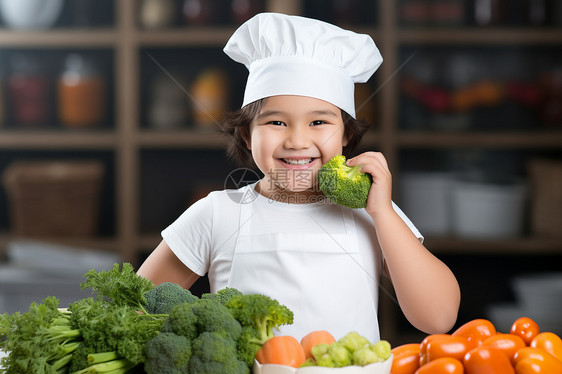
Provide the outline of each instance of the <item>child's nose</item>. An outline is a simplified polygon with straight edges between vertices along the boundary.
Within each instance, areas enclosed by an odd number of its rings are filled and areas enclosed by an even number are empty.
[[[298,128],[294,128],[287,132],[287,136],[285,140],[285,147],[289,149],[305,149],[310,147],[312,140],[310,135],[308,129]]]

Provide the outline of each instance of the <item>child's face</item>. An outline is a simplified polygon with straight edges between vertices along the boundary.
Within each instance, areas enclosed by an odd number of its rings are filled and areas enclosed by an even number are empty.
[[[250,127],[250,137],[247,142],[248,147],[252,152],[253,159],[258,167],[265,175],[259,186],[261,193],[271,197],[275,193],[281,192],[292,194],[296,193],[305,195],[318,194],[316,179],[317,173],[321,166],[334,156],[342,153],[343,147],[348,143],[344,137],[344,126],[340,109],[334,105],[324,101],[310,97],[287,95],[268,97],[260,112]]]

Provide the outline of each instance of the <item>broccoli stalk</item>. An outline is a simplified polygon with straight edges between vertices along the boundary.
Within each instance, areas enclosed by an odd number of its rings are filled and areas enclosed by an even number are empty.
[[[370,174],[361,172],[359,165],[351,167],[347,166],[345,156],[337,155],[323,165],[318,174],[318,178],[320,190],[332,201],[337,204],[354,209],[362,208],[366,207],[367,198],[372,182],[372,178]]]

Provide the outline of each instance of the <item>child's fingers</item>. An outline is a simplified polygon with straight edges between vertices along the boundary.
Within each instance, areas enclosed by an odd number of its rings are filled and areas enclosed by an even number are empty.
[[[347,160],[347,165],[352,166],[361,165],[362,169],[366,167],[371,164],[378,163],[384,169],[388,170],[388,165],[386,160],[383,154],[379,152],[366,152]],[[365,169],[361,171],[366,171]]]

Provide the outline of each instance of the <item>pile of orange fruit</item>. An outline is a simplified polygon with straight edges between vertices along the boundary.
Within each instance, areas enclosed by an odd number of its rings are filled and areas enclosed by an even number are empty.
[[[548,374],[562,373],[562,340],[557,334],[550,332],[541,332],[539,325],[533,319],[526,317],[521,317],[512,324],[510,331],[506,333],[498,332],[493,324],[485,319],[476,319],[466,323],[450,334],[435,334],[426,336],[421,343],[404,344],[391,349],[394,356],[391,374]]]

